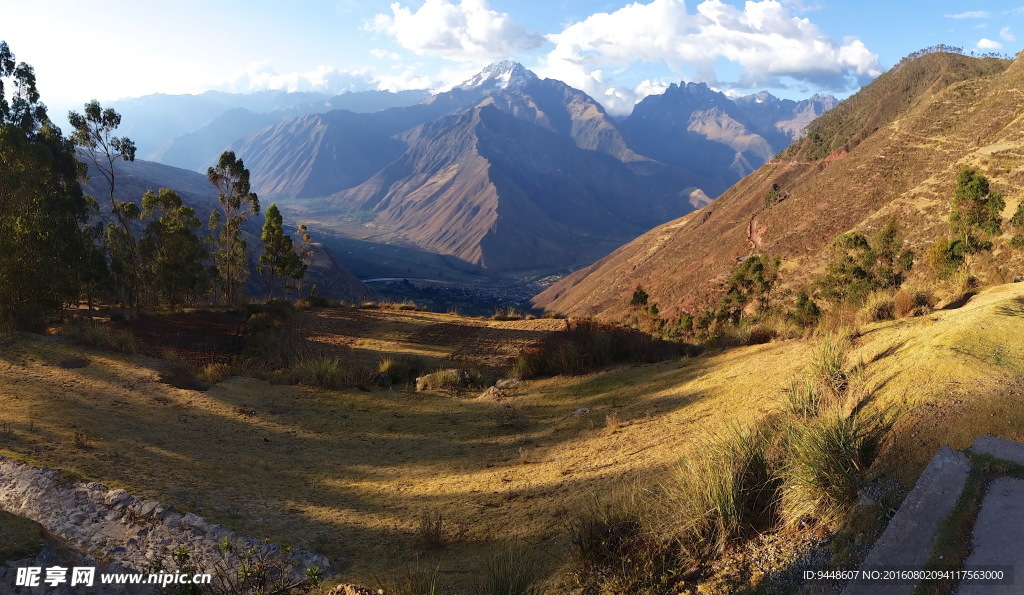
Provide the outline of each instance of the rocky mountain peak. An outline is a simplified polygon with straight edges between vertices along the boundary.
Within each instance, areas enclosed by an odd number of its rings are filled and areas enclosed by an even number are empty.
[[[505,89],[512,87],[520,87],[533,80],[538,80],[537,76],[519,63],[511,60],[504,60],[489,65],[472,78],[460,85],[459,88],[468,90],[473,88],[490,87]]]

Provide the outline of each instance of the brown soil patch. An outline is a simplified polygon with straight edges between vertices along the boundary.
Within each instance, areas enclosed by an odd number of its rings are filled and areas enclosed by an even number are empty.
[[[172,353],[177,360],[198,366],[216,363],[230,363],[243,348],[246,321],[244,315],[231,312],[210,312],[202,311],[167,315],[144,315],[137,319],[112,323],[116,328],[130,331],[136,339],[137,348],[143,353],[158,357],[165,357]]]
[[[428,366],[450,365],[454,361],[465,367],[503,371],[522,349],[535,345],[548,333],[566,329],[566,320],[546,319],[511,321],[494,321],[482,319],[469,319],[447,314],[411,311],[344,308],[333,308],[301,312],[289,321],[304,339],[307,355],[321,355],[351,359],[367,365],[374,365],[382,357],[392,355],[407,355],[421,358]]]

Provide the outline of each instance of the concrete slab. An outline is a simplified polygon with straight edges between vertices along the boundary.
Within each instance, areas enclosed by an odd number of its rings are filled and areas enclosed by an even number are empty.
[[[972,552],[964,564],[965,570],[994,565],[1009,566],[1020,572],[1022,576],[1014,576],[1014,584],[1008,585],[981,584],[964,581],[960,586],[958,593],[964,595],[1018,594],[1024,592],[1024,510],[1024,480],[1007,477],[1001,477],[991,481],[972,533]]]
[[[980,454],[986,454],[1002,460],[1024,465],[1024,444],[989,436],[981,436],[974,442],[970,448],[972,452]]]
[[[970,471],[970,463],[965,455],[944,445],[928,465],[890,523],[861,566],[862,571],[890,569],[895,566],[907,568],[921,569],[930,558],[934,537],[942,521],[950,512],[960,496]],[[876,583],[866,584],[850,583],[844,591],[844,595],[909,594],[916,588],[916,584],[888,584]]]

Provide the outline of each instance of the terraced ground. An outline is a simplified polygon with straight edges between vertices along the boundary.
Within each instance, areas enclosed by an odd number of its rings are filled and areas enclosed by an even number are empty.
[[[155,498],[237,530],[321,551],[344,568],[339,580],[370,585],[413,568],[437,569],[443,592],[467,592],[488,555],[514,542],[543,553],[543,569],[556,593],[560,566],[568,551],[565,525],[575,512],[628,483],[655,484],[680,457],[699,454],[710,436],[736,424],[742,427],[781,408],[780,389],[805,368],[813,341],[795,340],[745,347],[652,365],[623,367],[584,376],[522,382],[503,398],[462,394],[310,389],[233,376],[204,392],[174,388],[158,380],[171,363],[142,354],[126,356],[74,346],[53,337],[11,336],[0,339],[0,454]],[[895,406],[903,411],[875,472],[910,485],[941,443],[962,449],[983,433],[1024,441],[1024,283],[987,288],[959,308],[921,317],[862,326],[851,359],[864,362],[871,394],[865,407]],[[371,360],[382,352],[405,351],[443,360],[464,352],[483,362],[505,358],[507,339],[552,330],[560,321],[495,322],[445,315],[381,310],[357,319],[356,310],[312,310],[298,319],[310,341],[346,346],[337,352]],[[441,515],[448,535],[460,538],[442,548],[427,548],[418,537],[423,516]],[[524,430],[500,424],[509,404],[526,422]]]

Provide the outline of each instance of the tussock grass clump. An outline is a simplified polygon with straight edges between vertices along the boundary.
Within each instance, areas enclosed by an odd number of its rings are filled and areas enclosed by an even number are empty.
[[[510,377],[524,379],[547,376],[586,374],[617,363],[651,363],[683,355],[686,351],[684,345],[656,338],[637,330],[585,320],[571,320],[567,329],[546,335],[539,347],[522,351],[510,371]]]
[[[386,374],[394,384],[403,384],[414,381],[417,376],[423,369],[423,362],[418,358],[405,355],[384,355],[378,361],[377,370],[378,374]]]
[[[338,387],[341,383],[343,376],[341,364],[337,359],[322,357],[316,357],[302,363],[299,367],[299,383],[315,387],[328,389]]]
[[[210,384],[216,384],[222,381],[230,375],[231,368],[228,364],[222,363],[210,363],[205,365],[194,373],[197,380]]]
[[[90,319],[75,317],[71,317],[64,325],[63,330],[63,334],[73,342],[82,345],[105,349],[110,349],[113,345],[112,335],[108,326]]]
[[[812,352],[810,364],[810,372],[812,379],[836,396],[840,396],[845,392],[848,382],[845,365],[849,349],[849,341],[841,335],[831,333],[822,337],[815,346]]]
[[[585,593],[661,593],[676,580],[673,576],[680,565],[678,549],[671,538],[659,530],[659,522],[655,520],[651,495],[642,493],[634,488],[617,494],[603,502],[594,501],[577,513],[568,523],[571,551],[567,575],[572,584]]]
[[[825,402],[824,396],[818,386],[808,378],[798,379],[794,378],[788,387],[783,389],[784,404],[786,412],[791,415],[800,418],[816,417],[822,410]]]
[[[135,339],[133,334],[127,330],[121,330],[112,334],[110,339],[111,347],[118,352],[125,354],[131,354],[135,352]]]
[[[450,544],[460,542],[464,540],[468,531],[468,526],[463,523],[453,523],[442,514],[443,513],[424,513],[420,518],[415,532],[417,542],[420,546],[430,549],[440,549]]]
[[[509,547],[486,558],[484,568],[479,580],[476,592],[480,595],[538,595],[542,592],[539,586],[541,571],[536,554],[524,548],[516,547]]]
[[[786,463],[780,474],[782,481],[780,511],[786,525],[794,526],[807,519],[814,519],[831,528],[840,527],[857,501],[857,492],[865,483],[867,471],[877,454],[883,439],[892,425],[881,416],[861,415],[844,416],[839,411],[833,411],[818,418],[789,424],[786,431]]]
[[[514,308],[508,308],[504,309],[499,309],[491,316],[491,320],[498,321],[508,321],[523,320],[525,317],[524,313]]]
[[[418,391],[431,390],[443,390],[454,391],[469,386],[470,382],[470,375],[468,371],[457,369],[442,369],[426,375],[416,378],[416,388]]]
[[[924,315],[930,312],[936,303],[933,295],[930,291],[906,288],[901,288],[895,295],[893,299],[894,303],[894,315],[899,318],[905,318],[911,316],[919,316]]]
[[[729,434],[712,439],[704,457],[682,461],[674,474],[666,492],[680,524],[676,531],[682,551],[692,560],[705,560],[724,549],[729,542],[759,530],[770,529],[774,523],[776,495],[778,483],[773,474],[773,432],[771,426],[761,426],[746,432],[734,427]]]
[[[877,322],[891,320],[896,317],[894,297],[884,292],[874,292],[867,299],[862,310],[863,315],[866,320],[870,322]]]

